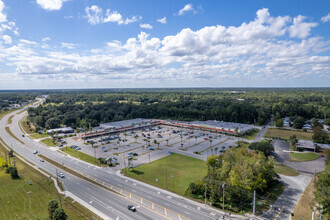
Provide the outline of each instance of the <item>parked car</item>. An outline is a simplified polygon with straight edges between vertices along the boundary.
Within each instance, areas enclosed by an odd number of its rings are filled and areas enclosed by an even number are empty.
[[[154,148],[150,148],[150,150],[156,150]]]
[[[133,156],[138,156],[138,153],[133,153]]]
[[[204,140],[208,140],[208,138],[204,138]]]
[[[61,178],[64,178],[65,177],[63,173],[61,172],[59,174],[58,172],[58,176]]]
[[[59,147],[63,147],[62,143],[61,145],[57,146]]]
[[[131,205],[128,205],[128,210],[135,212],[136,210],[135,206]]]

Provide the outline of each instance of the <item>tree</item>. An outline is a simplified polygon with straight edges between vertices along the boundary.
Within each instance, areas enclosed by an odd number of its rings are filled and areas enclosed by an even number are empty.
[[[55,219],[53,218],[55,210],[58,209],[59,205],[58,207],[58,203],[57,200],[51,200],[48,204],[48,208],[49,218],[51,219]]]
[[[283,119],[279,119],[277,120],[276,121],[276,125],[275,123],[276,127],[283,127]]]
[[[51,118],[50,118],[46,121],[45,126],[48,130],[49,129],[58,128],[60,126],[61,122],[58,118],[54,117],[53,117]]]
[[[299,116],[299,117],[296,118],[293,122],[293,127],[297,129],[301,129],[303,126],[305,122],[304,118]]]
[[[314,142],[319,143],[325,143],[325,144],[329,142],[329,135],[324,131],[323,131],[321,127],[317,127],[313,129],[313,134],[312,138]]]
[[[320,123],[319,122],[316,118],[313,118],[312,121],[312,126],[313,128],[318,127],[324,128],[322,127],[324,126]]]
[[[316,190],[314,193],[316,202],[317,202],[324,215],[328,217],[330,216],[330,193],[329,189],[330,183],[330,173],[329,169],[324,170],[319,176],[315,185],[316,189]]]
[[[330,118],[325,119],[325,122],[323,122],[327,125],[330,125]]]
[[[18,172],[16,167],[7,167],[6,169],[6,173],[9,173],[12,179],[19,178]]]
[[[249,145],[249,149],[258,151],[263,152],[265,156],[268,156],[272,154],[274,150],[274,148],[272,144],[265,142],[254,142]]]
[[[66,220],[68,216],[67,215],[63,209],[62,208],[58,208],[54,211],[53,215],[53,219],[56,220]]]

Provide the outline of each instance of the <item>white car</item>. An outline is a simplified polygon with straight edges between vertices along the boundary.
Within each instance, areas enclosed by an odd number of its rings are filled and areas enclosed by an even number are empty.
[[[40,162],[44,162],[44,159],[40,158]]]
[[[33,154],[38,154],[38,151],[36,149]]]
[[[64,178],[65,177],[63,173],[61,172],[57,175],[61,178]]]

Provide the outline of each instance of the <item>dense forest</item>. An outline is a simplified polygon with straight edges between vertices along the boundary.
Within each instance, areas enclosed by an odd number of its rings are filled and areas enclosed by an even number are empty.
[[[27,102],[30,100],[34,100],[38,94],[39,93],[33,92],[24,91],[20,92],[16,91],[15,92],[9,91],[4,91],[0,92],[0,111],[2,110],[6,110],[8,109],[10,104],[20,104],[23,102]]]
[[[136,118],[149,118],[170,119],[191,121],[192,120],[215,120],[244,123],[251,123],[261,125],[265,124],[271,115],[290,116],[300,116],[306,119],[317,118],[326,118],[330,117],[330,89],[326,88],[286,89],[240,89],[234,88],[232,89],[199,88],[195,89],[141,89],[63,90],[44,91],[44,94],[50,94],[44,104],[36,108],[30,108],[28,120],[34,124],[37,129],[50,128],[54,128],[63,125],[86,128],[92,126],[96,126],[100,123]]]

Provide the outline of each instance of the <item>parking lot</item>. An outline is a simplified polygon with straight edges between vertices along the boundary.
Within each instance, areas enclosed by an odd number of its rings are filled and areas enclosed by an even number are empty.
[[[95,152],[97,158],[101,157],[106,158],[110,157],[116,159],[120,165],[116,168],[122,168],[127,166],[127,157],[133,156],[133,166],[135,166],[159,159],[168,155],[172,152],[179,153],[205,160],[206,160],[208,156],[222,153],[231,146],[235,145],[237,138],[235,137],[222,134],[178,128],[167,126],[156,126],[150,129],[143,129],[119,134],[115,137],[106,136],[85,140],[80,139],[79,136],[68,138],[66,139],[68,146],[74,145],[79,147],[82,152],[92,156],[94,156]],[[92,148],[91,142],[93,141],[94,143]]]

